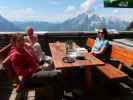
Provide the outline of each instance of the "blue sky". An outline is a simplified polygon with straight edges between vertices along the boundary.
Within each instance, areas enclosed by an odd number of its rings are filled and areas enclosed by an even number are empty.
[[[0,0],[0,14],[6,18],[11,21],[31,21],[33,20],[42,21],[57,22],[61,22],[69,18],[72,18],[82,13],[92,13],[97,14],[101,16],[107,16],[105,17],[113,16],[129,21],[133,21],[133,7],[132,9],[124,8],[104,8],[103,5],[103,0]]]

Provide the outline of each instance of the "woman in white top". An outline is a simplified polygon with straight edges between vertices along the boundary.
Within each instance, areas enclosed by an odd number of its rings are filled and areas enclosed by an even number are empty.
[[[25,45],[27,46],[25,46],[28,50],[36,59],[41,65],[44,64],[42,65],[46,67],[51,66],[52,62],[52,58],[49,56],[45,55],[45,51],[44,53],[43,51],[39,42],[38,43],[38,39],[37,35],[34,34],[32,27],[27,28],[27,29],[26,33],[27,31],[27,36],[25,36]]]

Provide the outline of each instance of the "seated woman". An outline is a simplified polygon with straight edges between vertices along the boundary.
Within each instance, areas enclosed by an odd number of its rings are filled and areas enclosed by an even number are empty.
[[[104,28],[98,32],[98,36],[95,41],[94,46],[93,45],[92,49],[90,53],[99,58],[105,61],[109,60],[108,59],[108,55],[105,55],[108,53],[106,53],[109,46],[108,35],[107,30]]]
[[[17,87],[17,92],[21,91],[27,87],[34,87],[47,86],[51,86],[55,94],[60,93],[60,94],[55,96],[55,98],[57,97],[58,99],[54,99],[57,100],[59,100],[59,95],[60,97],[63,92],[62,83],[62,76],[59,72],[55,70],[49,71],[45,71],[40,69],[38,63],[37,64],[34,58],[25,48],[24,37],[22,35],[18,34],[12,39],[12,47],[10,51],[9,56],[6,58],[10,59],[12,66],[14,70],[14,71],[20,80],[20,84]]]
[[[35,57],[37,62],[42,65],[44,66],[42,67],[47,67],[52,66],[52,58],[49,56],[45,55],[45,51],[44,53],[43,51],[39,42],[38,43],[38,39],[37,35],[34,34],[34,29],[33,31],[32,27],[29,27],[29,29],[28,27],[26,31],[27,35],[25,38],[25,46],[30,53]]]

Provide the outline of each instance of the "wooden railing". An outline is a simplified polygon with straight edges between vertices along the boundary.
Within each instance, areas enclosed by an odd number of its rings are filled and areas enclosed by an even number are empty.
[[[49,42],[62,41],[71,40],[75,41],[78,45],[83,46],[84,46],[83,43],[84,45],[88,37],[93,38],[94,38],[98,35],[94,32],[35,32],[35,34],[38,34],[39,40],[39,41],[44,49],[45,47],[47,51],[48,47],[47,43]],[[9,41],[13,33],[14,34],[16,33],[14,32],[0,32],[0,49],[5,46],[9,44]],[[110,40],[115,39],[128,38],[133,39],[133,32],[129,32],[123,31],[124,32],[119,32],[119,34],[109,34]],[[23,32],[19,32],[23,34],[25,33]]]

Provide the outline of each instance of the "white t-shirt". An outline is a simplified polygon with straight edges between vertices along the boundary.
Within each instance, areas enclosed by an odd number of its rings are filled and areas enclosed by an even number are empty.
[[[39,43],[37,42],[35,43],[34,43],[32,47],[33,49],[34,55],[37,57],[38,61],[41,61],[45,55],[45,54],[42,49]]]

